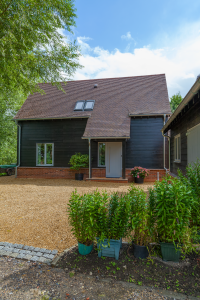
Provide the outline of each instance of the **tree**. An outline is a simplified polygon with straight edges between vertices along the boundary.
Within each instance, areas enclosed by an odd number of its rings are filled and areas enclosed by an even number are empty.
[[[76,15],[73,0],[47,0],[43,1],[37,0],[1,0],[0,9],[0,91],[6,96],[10,91],[14,91],[19,89],[24,93],[34,92],[39,89],[37,85],[38,82],[50,82],[54,84],[60,81],[66,81],[74,72],[80,66],[77,60],[80,54],[78,47],[74,42],[66,42],[65,38],[60,32],[62,29],[72,33],[72,27],[75,26],[75,20]]]
[[[178,93],[174,95],[170,98],[171,102],[170,100],[170,105],[172,113],[173,113],[182,101],[183,99],[181,95],[180,96],[180,92],[178,92]]]
[[[27,97],[30,92],[41,91],[36,83],[43,82],[50,82],[59,86],[59,81],[65,81],[70,78],[77,68],[81,67],[78,62],[78,58],[80,54],[79,49],[75,42],[67,41],[65,37],[61,34],[62,30],[66,30],[71,33],[74,25],[75,27],[75,9],[73,0],[47,0],[43,1],[37,0],[1,0],[0,3],[0,164],[10,163],[16,161],[16,138],[17,128],[12,119]]]

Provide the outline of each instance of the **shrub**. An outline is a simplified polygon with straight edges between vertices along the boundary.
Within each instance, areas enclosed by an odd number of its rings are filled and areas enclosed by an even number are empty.
[[[133,177],[137,177],[137,178],[141,177],[139,178],[144,178],[149,175],[149,170],[141,167],[136,166],[136,168],[135,166],[132,170],[131,168],[131,173]]]
[[[191,208],[192,198],[191,190],[188,190],[186,185],[176,178],[172,178],[167,176],[160,182],[155,182],[154,189],[150,189],[150,194],[149,198],[150,204],[150,218],[151,226],[156,225],[156,227],[159,239],[162,242],[171,243],[177,243],[184,244],[185,249],[191,248],[190,237],[191,231],[190,233],[189,224],[191,216]]]
[[[68,205],[69,221],[69,222],[72,227],[71,231],[78,241],[78,242],[87,246],[91,245],[94,240],[96,235],[95,226],[95,194],[89,194],[79,195],[76,191],[71,194],[71,197]]]
[[[187,189],[191,191],[191,224],[192,226],[196,226],[199,231],[200,227],[200,162],[198,159],[197,162],[192,165],[189,165],[186,169],[186,176],[184,176],[182,172],[178,169],[178,174],[181,181],[187,188]]]
[[[151,237],[151,232],[149,226],[149,204],[146,198],[147,197],[146,193],[142,190],[135,188],[131,187],[127,196],[130,202],[130,225],[131,231],[134,230],[134,234],[133,241],[136,245],[143,246],[147,246],[150,241]]]
[[[72,155],[70,159],[69,164],[71,165],[70,169],[76,170],[78,171],[82,168],[87,168],[89,165],[89,156],[86,154],[82,155],[81,153],[77,153],[73,155]]]
[[[130,208],[130,202],[128,201],[126,196],[120,196],[116,193],[112,194],[109,197],[106,192],[100,197],[96,203],[96,222],[97,236],[100,240],[104,240],[105,238],[110,239],[114,239],[118,240],[123,237],[125,237],[127,233],[129,228]]]

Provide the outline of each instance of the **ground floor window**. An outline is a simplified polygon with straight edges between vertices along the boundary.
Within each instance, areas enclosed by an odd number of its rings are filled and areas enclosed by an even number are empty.
[[[105,167],[105,143],[100,143],[99,141],[98,146],[98,166],[101,167]]]
[[[36,165],[39,166],[53,166],[54,152],[54,144],[52,143],[37,143],[36,146]]]
[[[181,160],[181,138],[180,134],[179,134],[175,136],[174,141],[174,148],[175,158],[175,162],[180,162]]]

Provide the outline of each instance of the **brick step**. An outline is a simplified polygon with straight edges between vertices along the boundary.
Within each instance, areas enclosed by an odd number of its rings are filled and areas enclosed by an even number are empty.
[[[128,183],[128,179],[118,178],[114,178],[98,177],[94,177],[92,178],[86,178],[86,181],[102,182],[106,182],[119,183]]]

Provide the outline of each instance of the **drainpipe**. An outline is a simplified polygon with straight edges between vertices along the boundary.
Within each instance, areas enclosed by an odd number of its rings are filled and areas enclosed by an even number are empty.
[[[92,139],[88,138],[89,146],[89,180],[91,177],[91,140]]]
[[[18,121],[15,120],[16,125],[19,127],[19,132],[18,139],[19,137],[18,142],[18,164],[15,169],[15,179],[17,176],[17,169],[20,165],[20,157],[21,143],[21,125],[18,125]]]
[[[166,171],[166,173],[170,173],[170,137],[166,135],[165,136],[162,130],[162,134],[165,140],[165,138],[168,138],[169,146],[169,172],[165,166],[165,165],[164,163],[164,168]]]
[[[164,135],[164,139],[163,152],[163,159],[164,165],[164,169],[167,170],[165,166],[165,137]],[[164,122],[163,127],[165,124],[166,114],[164,114]]]

